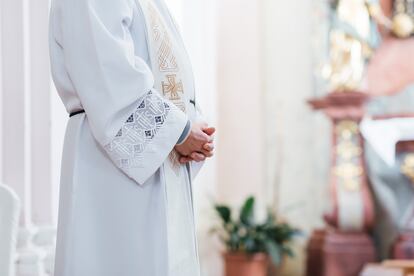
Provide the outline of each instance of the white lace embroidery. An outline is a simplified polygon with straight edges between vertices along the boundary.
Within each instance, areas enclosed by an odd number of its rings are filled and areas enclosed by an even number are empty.
[[[170,110],[170,106],[158,95],[151,91],[143,97],[144,98],[136,110],[126,121],[115,137],[105,148],[108,153],[116,164],[122,169],[127,169],[131,168],[142,167],[142,161],[143,153],[158,131],[164,124],[167,116]]]

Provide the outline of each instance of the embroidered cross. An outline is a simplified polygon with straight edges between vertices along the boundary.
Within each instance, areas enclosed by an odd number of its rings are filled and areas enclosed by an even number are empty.
[[[170,94],[169,99],[172,100],[180,100],[179,92],[184,93],[182,80],[177,83],[176,79],[176,75],[167,75],[167,79],[168,81],[167,83],[163,81],[162,84],[162,88],[164,96],[165,95]]]

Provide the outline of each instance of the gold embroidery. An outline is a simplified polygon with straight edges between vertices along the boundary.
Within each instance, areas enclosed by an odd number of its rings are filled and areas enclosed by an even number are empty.
[[[184,97],[185,89],[183,82],[179,76],[180,75],[180,71],[174,51],[173,41],[170,38],[168,31],[157,10],[150,1],[147,1],[147,5],[149,14],[152,33],[152,39],[157,50],[157,55],[158,69],[166,79],[161,79],[157,80],[158,84],[159,84],[165,98],[167,98],[171,101],[184,112],[186,112],[185,95]],[[178,176],[181,165],[179,162],[179,155],[174,150],[169,157],[172,168]],[[157,69],[155,65],[153,69]],[[171,74],[164,74],[168,72]]]
[[[162,89],[165,96],[169,95],[169,99],[172,100],[179,100],[180,98],[179,92],[183,93],[183,86],[182,81],[181,81],[177,83],[176,79],[176,75],[167,75],[167,83],[163,81],[162,84]]]
[[[164,35],[164,39],[162,40],[160,48],[158,52],[158,56],[159,68],[161,72],[168,71],[172,71],[177,72],[178,70],[178,65],[177,65],[175,56],[172,54],[171,43],[167,35]]]
[[[172,48],[172,44],[167,32],[155,8],[148,4],[148,8],[150,13],[151,28],[153,33],[153,37],[156,44],[160,42],[160,45],[158,51],[158,62],[159,68],[161,72],[170,71],[178,72],[179,69],[176,60],[176,58],[173,53]]]
[[[150,16],[151,26],[153,33],[155,42],[159,41],[160,37],[161,37],[161,33],[159,30],[160,26],[159,25],[158,16],[157,18],[156,12],[150,4],[148,4],[148,8]]]
[[[185,111],[185,106],[183,102],[182,103],[181,95],[179,95],[184,93],[182,81],[177,82],[176,77],[177,76],[173,74],[171,75],[167,75],[167,82],[163,81],[162,82],[162,87],[163,95],[173,102],[176,106],[180,108],[184,113]]]

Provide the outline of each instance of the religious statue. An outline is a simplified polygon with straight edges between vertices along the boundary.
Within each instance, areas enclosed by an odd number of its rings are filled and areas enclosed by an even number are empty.
[[[323,74],[328,80],[331,91],[354,91],[360,88],[364,76],[366,63],[371,56],[374,50],[378,45],[380,40],[378,30],[374,22],[371,12],[378,3],[368,0],[335,0],[332,4],[334,10],[330,35],[330,44],[329,63],[325,66]]]
[[[393,18],[392,29],[395,35],[401,38],[405,38],[410,36],[414,34],[414,0],[395,0],[393,4]]]
[[[399,38],[406,38],[414,34],[414,0],[396,0],[391,3],[392,11],[389,16],[383,11],[382,4],[387,1],[378,2],[380,0],[333,0],[331,4],[334,11],[332,21],[332,27],[330,33],[330,46],[329,61],[326,65],[323,71],[323,76],[329,81],[329,90],[334,91],[354,91],[363,89],[367,63],[381,43],[381,36],[378,27],[380,27]]]

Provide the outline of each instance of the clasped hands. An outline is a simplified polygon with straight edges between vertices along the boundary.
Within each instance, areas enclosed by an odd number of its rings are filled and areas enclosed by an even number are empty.
[[[185,141],[181,144],[175,146],[175,150],[180,156],[180,163],[184,164],[193,161],[199,162],[203,161],[207,158],[213,157],[214,151],[214,136],[215,131],[216,131],[214,127],[210,127],[205,123],[193,123],[189,134]]]

